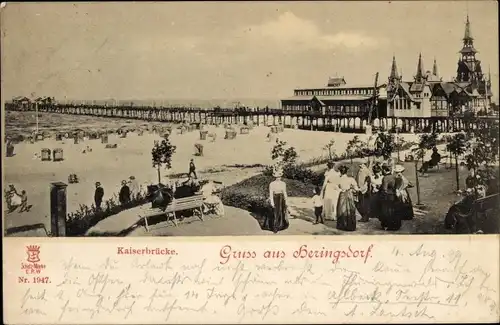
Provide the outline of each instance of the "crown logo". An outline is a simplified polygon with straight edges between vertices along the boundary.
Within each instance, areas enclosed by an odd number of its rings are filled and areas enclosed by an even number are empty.
[[[40,246],[38,245],[30,245],[26,246],[28,258],[27,259],[28,262],[32,263],[36,263],[40,261],[39,255],[40,253]]]
[[[40,250],[40,246],[38,245],[28,245],[27,248],[28,251],[38,251]]]

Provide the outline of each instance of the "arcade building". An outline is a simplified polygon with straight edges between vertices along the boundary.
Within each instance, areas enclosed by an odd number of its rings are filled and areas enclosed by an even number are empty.
[[[326,115],[367,118],[370,114],[372,118],[395,117],[414,117],[418,118],[462,116],[468,112],[473,112],[477,114],[487,114],[491,104],[492,93],[491,88],[491,75],[485,76],[481,66],[481,61],[475,57],[478,52],[475,48],[468,15],[467,15],[463,44],[457,66],[457,74],[453,81],[443,81],[439,75],[436,59],[434,62],[432,71],[425,71],[421,54],[418,58],[416,73],[412,80],[404,81],[402,75],[398,74],[396,58],[393,58],[388,82],[380,85],[375,81],[373,84],[360,86],[348,85],[343,77],[337,78],[330,78],[326,87],[295,89],[293,97],[281,99],[281,109],[288,112],[314,113]]]

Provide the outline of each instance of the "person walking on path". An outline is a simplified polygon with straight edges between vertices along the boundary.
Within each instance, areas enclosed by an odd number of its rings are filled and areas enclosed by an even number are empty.
[[[128,186],[126,181],[124,179],[121,184],[122,184],[121,191],[120,189],[119,196],[119,200],[122,205],[124,205],[130,202],[130,189]]]
[[[104,191],[102,187],[100,182],[96,182],[95,186],[96,186],[95,192],[94,195],[94,200],[96,209],[100,210],[104,194]]]
[[[189,171],[188,176],[194,175],[194,178],[197,179],[196,168],[195,164],[194,163],[194,159],[191,159],[189,165]]]

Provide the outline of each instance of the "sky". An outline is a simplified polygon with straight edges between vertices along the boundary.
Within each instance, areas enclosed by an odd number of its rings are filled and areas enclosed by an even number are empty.
[[[440,75],[446,82],[455,76],[467,12],[471,23],[471,29],[484,71],[491,70],[494,96],[498,99],[498,6],[496,1],[333,2],[255,2],[73,3],[9,3],[2,10],[2,97],[9,98],[22,95],[53,96],[57,99],[177,99],[256,98],[277,99],[292,96],[294,87],[324,87],[329,76],[344,76],[348,85],[373,84],[375,73],[380,72],[380,82],[387,82],[393,54],[404,80],[411,80],[416,70],[418,55],[422,53],[425,70],[432,70],[433,59],[437,60]]]

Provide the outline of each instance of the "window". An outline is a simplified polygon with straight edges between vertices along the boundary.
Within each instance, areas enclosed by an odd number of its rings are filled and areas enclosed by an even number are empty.
[[[421,103],[416,103],[416,108],[419,109],[420,109],[420,107]]]

